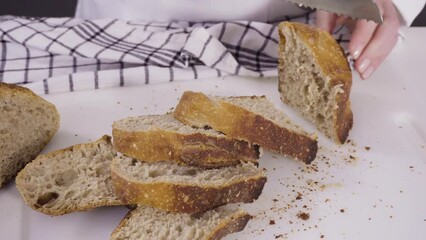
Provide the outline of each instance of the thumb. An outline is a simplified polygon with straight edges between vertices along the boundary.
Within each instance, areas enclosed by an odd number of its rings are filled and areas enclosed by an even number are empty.
[[[319,10],[317,11],[316,26],[319,28],[330,33],[333,31],[336,25],[337,19],[337,15],[332,13],[327,12],[322,10]]]

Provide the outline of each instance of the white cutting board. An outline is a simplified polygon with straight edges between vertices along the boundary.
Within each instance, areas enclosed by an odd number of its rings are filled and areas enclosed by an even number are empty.
[[[414,87],[410,87],[403,81],[392,81],[388,79],[364,82],[355,79],[351,97],[355,123],[350,135],[351,142],[339,147],[319,133],[320,150],[315,164],[317,172],[296,161],[266,152],[260,160],[260,166],[268,169],[268,181],[259,199],[253,203],[242,206],[254,216],[243,232],[230,235],[225,239],[322,239],[355,239],[426,239],[426,155],[425,142],[426,124],[425,111],[425,97]],[[295,112],[279,100],[276,79],[256,79],[233,77],[205,80],[195,80],[170,83],[50,95],[45,98],[56,105],[61,114],[61,128],[44,152],[48,152],[74,144],[95,140],[106,133],[110,134],[112,121],[130,116],[165,113],[176,105],[181,94],[186,90],[202,91],[208,94],[228,96],[235,95],[265,95],[294,120],[310,132],[315,131],[314,127],[305,121]],[[82,213],[74,213],[63,216],[51,217],[32,210],[24,204],[15,186],[12,182],[0,192],[0,239],[29,239],[33,240],[76,239],[82,240],[107,239],[127,211],[125,207],[110,207]],[[309,213],[310,218],[305,221],[296,217],[299,212]],[[375,78],[384,79],[383,72],[378,72]],[[301,199],[297,200],[297,192],[301,193]],[[371,147],[368,152],[365,147]]]

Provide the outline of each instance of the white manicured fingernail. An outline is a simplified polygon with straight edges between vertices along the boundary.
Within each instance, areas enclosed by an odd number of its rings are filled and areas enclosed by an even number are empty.
[[[362,73],[362,75],[363,79],[367,79],[371,76],[374,71],[374,67],[373,66],[369,66],[371,67],[368,67],[366,71]]]
[[[371,63],[372,62],[368,59],[364,59],[361,63],[359,67],[359,71],[360,73],[364,73],[370,65]]]
[[[353,57],[356,61],[357,60],[361,53],[361,51],[362,50],[358,49],[354,51],[356,52],[353,53]]]

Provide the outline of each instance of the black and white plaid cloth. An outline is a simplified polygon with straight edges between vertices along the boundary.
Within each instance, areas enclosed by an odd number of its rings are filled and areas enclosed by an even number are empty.
[[[148,23],[125,21],[114,19],[86,20],[73,18],[28,18],[9,16],[0,17],[0,82],[4,82],[24,85],[39,94],[43,94],[144,84],[224,76],[231,74],[255,77],[276,76],[278,39],[277,23],[264,23],[247,21],[194,23],[190,22]],[[285,19],[313,24],[315,16],[313,12],[306,15]],[[346,43],[349,36],[343,27],[335,31],[334,35],[340,43]]]

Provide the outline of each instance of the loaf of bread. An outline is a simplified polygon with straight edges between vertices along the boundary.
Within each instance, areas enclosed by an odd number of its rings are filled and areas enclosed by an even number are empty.
[[[279,26],[280,43],[279,48],[279,90],[282,101],[290,105],[299,111],[303,116],[316,125],[319,130],[338,143],[344,143],[353,124],[353,117],[349,98],[352,81],[351,71],[346,57],[340,46],[329,33],[304,24],[298,23],[283,22]]]
[[[231,233],[242,231],[251,217],[249,214],[244,211],[227,207],[220,207],[216,209],[208,211],[204,213],[195,215],[172,213],[163,211],[146,206],[140,206],[134,210],[130,211],[113,232],[111,236],[111,240],[137,240],[141,239],[150,240],[158,239],[165,240],[218,240]]]
[[[212,168],[236,165],[241,161],[255,162],[259,155],[259,147],[240,140],[233,139],[212,130],[198,129],[185,125],[175,119],[169,114],[164,115],[153,115],[133,117],[114,122],[113,127],[113,137],[116,150],[128,156],[148,162],[168,160],[191,166],[196,166],[206,168]]]
[[[52,138],[59,128],[60,120],[60,116],[55,106],[37,95],[30,90],[26,88],[9,84],[0,83],[0,189],[20,171],[24,166],[38,155]]]
[[[41,155],[25,167],[18,175],[16,179],[17,187],[26,204],[33,209],[49,215],[60,215],[77,211],[84,211],[103,206],[120,205],[124,205],[116,196],[112,188],[110,167],[112,160],[117,154],[114,150],[109,136],[104,136],[96,142],[91,143],[76,145],[65,149],[52,152],[45,155]]]
[[[118,197],[126,204],[143,204],[167,211],[182,213],[200,213],[228,203],[235,203],[242,202],[246,203],[253,202],[261,193],[266,180],[266,174],[264,170],[257,168],[253,163],[244,163],[234,166],[226,167],[215,169],[204,169],[187,166],[182,166],[170,161],[158,162],[142,162],[126,156],[117,156],[113,161],[111,169],[113,186]]]
[[[222,132],[228,136],[259,145],[265,149],[295,158],[308,164],[315,159],[318,147],[317,144],[316,136],[305,132],[299,127],[292,123],[286,115],[274,107],[274,105],[264,96],[259,97],[255,96],[251,97],[209,97],[202,93],[186,91],[182,96],[173,114],[174,117],[186,124],[201,128],[210,127],[217,131]]]

